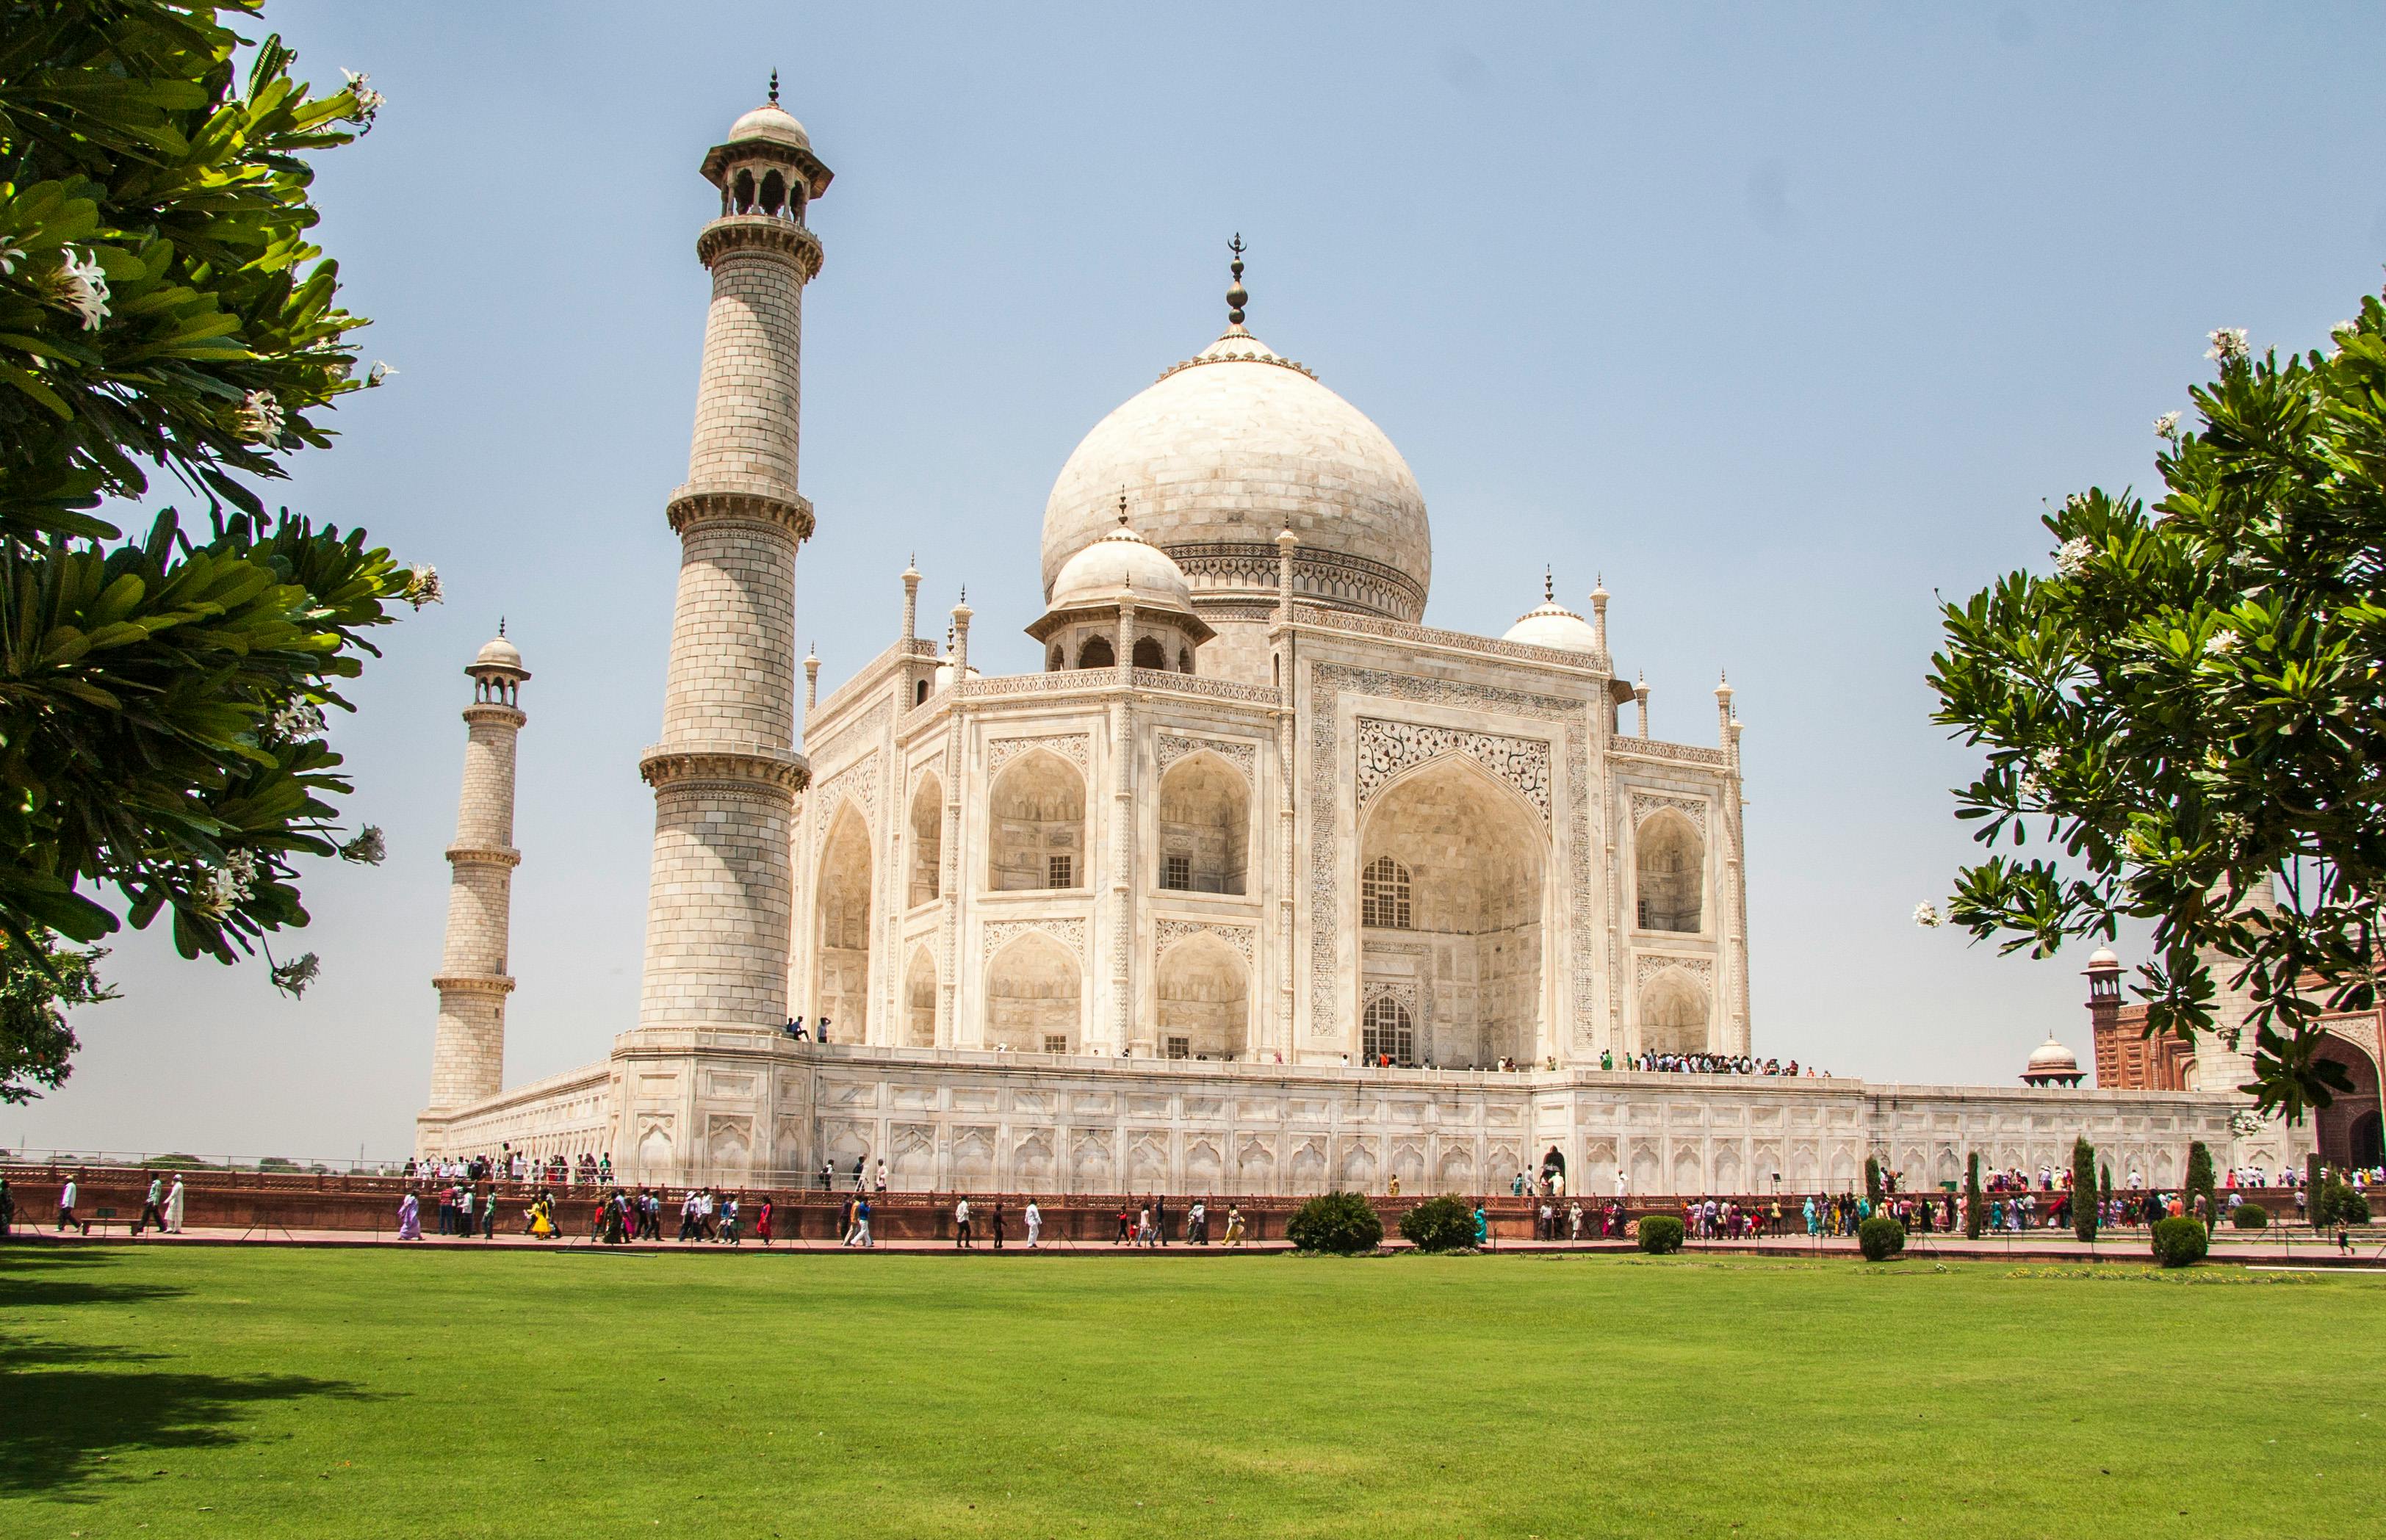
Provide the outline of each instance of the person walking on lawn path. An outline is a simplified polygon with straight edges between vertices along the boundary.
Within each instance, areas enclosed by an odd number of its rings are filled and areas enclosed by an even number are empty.
[[[954,1210],[955,1231],[955,1243],[958,1249],[971,1249],[972,1235],[970,1205],[965,1196],[957,1200]]]
[[[160,1178],[153,1176],[148,1185],[140,1216],[133,1224],[132,1233],[136,1235],[152,1226],[162,1232],[165,1228],[163,1210],[163,1183]]]

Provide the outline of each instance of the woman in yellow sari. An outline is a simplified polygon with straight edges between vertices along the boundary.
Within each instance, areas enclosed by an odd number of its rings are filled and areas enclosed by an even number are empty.
[[[543,1192],[534,1202],[530,1213],[530,1233],[534,1238],[551,1239],[558,1233],[552,1219],[552,1205],[548,1196]]]

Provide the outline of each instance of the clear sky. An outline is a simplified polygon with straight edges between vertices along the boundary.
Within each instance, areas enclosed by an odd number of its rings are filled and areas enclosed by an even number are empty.
[[[125,935],[106,968],[125,996],[77,1017],[87,1045],[63,1091],[0,1116],[0,1144],[328,1158],[403,1153],[427,1079],[470,657],[504,614],[526,657],[508,1083],[594,1060],[635,1014],[652,808],[634,760],[658,730],[676,555],[662,502],[683,475],[708,287],[692,240],[715,201],[696,167],[776,68],[836,182],[810,218],[828,254],[806,303],[802,479],[820,522],[799,562],[797,636],[817,641],[825,691],[895,636],[905,557],[916,548],[933,623],[969,585],[975,662],[1033,670],[1040,513],[1054,474],[1087,428],[1220,328],[1227,237],[1250,242],[1250,327],[1375,419],[1414,468],[1436,531],[1432,624],[1497,634],[1537,600],[1545,562],[1575,606],[1603,571],[1619,665],[1648,675],[1658,736],[1711,742],[1717,669],[1728,668],[1744,721],[1756,1046],[1875,1079],[2008,1083],[2050,1028],[2086,1052],[2081,958],[2007,959],[1909,920],[1970,849],[1948,796],[1970,763],[1928,720],[1935,589],[1954,597],[2044,554],[2042,501],[2152,478],[2155,416],[2183,405],[2213,326],[2247,326],[2255,346],[2311,347],[2380,281],[2386,236],[2386,134],[2369,67],[2386,46],[2386,11],[2339,6],[1280,7],[368,6],[313,0],[270,11],[317,81],[364,68],[390,100],[370,137],[321,161],[322,235],[396,379],[338,412],[339,445],[300,463],[288,499],[441,569],[448,601],[394,629],[333,735],[358,779],[355,814],[388,831],[385,867],[324,869],[306,884],[316,923],[275,950],[320,952],[323,978],[299,1003],[274,994],[261,966],[180,962],[161,933]]]

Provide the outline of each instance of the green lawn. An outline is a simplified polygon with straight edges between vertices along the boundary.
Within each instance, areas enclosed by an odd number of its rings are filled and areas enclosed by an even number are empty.
[[[2154,1278],[2125,1269],[1615,1258],[1079,1259],[103,1248],[54,1251],[0,1247],[0,1535],[45,1536],[810,1535],[1589,1535],[2368,1536],[2386,1533],[2386,1280],[2207,1270]]]

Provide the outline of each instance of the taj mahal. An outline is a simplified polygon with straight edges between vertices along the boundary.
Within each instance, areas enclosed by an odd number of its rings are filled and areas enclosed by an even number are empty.
[[[972,666],[969,606],[922,621],[916,569],[888,582],[886,646],[824,691],[817,658],[797,658],[798,555],[816,520],[798,483],[801,312],[824,255],[812,219],[833,176],[774,85],[700,162],[719,206],[695,240],[711,286],[687,476],[662,508],[682,546],[659,735],[635,766],[654,795],[655,827],[640,1006],[585,1068],[523,1085],[502,1084],[515,757],[531,672],[502,634],[471,661],[467,746],[421,1153],[608,1154],[626,1180],[766,1184],[882,1158],[901,1187],[1070,1193],[1486,1190],[1556,1151],[1584,1190],[1687,1193],[1845,1186],[1872,1154],[1922,1183],[1953,1179],[1967,1151],[2001,1165],[2065,1164],[2079,1133],[2159,1183],[2179,1181],[2191,1138],[2226,1163],[2280,1169],[2311,1135],[2254,1116],[2222,1044],[2183,1090],[2081,1089],[2050,1053],[2023,1084],[1953,1086],[1627,1070],[1644,1054],[1753,1055],[1739,725],[1725,682],[1703,743],[1652,739],[1647,686],[1627,668],[1629,607],[1595,587],[1577,612],[1546,587],[1497,638],[1426,625],[1433,545],[1425,494],[1393,443],[1312,369],[1254,334],[1237,239],[1221,332],[1187,317],[1187,355],[1091,429],[1058,470],[1041,521],[1040,672],[995,677]]]

